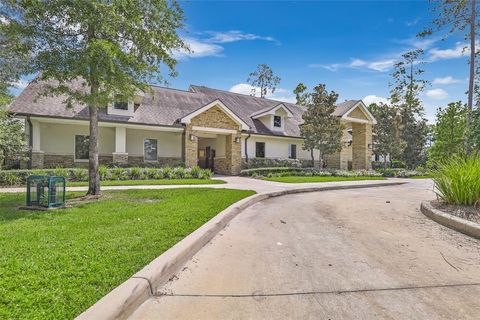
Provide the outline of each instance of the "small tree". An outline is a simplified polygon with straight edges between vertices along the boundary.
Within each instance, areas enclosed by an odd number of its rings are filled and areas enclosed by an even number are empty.
[[[3,0],[0,9],[1,16],[9,22],[0,25],[0,51],[10,53],[6,56],[29,56],[29,63],[24,73],[40,73],[36,81],[45,81],[45,95],[66,95],[65,104],[70,107],[75,102],[88,106],[90,120],[89,157],[89,188],[87,194],[96,195],[100,194],[98,148],[98,108],[106,107],[118,94],[126,99],[131,98],[140,89],[146,90],[148,82],[155,80],[163,81],[160,74],[161,66],[166,66],[172,76],[176,75],[174,70],[176,63],[172,53],[179,50],[186,50],[185,45],[177,33],[177,29],[182,27],[183,13],[176,2],[167,0],[149,1],[138,0],[124,1],[108,1],[94,0],[72,1],[65,0],[53,1],[27,1]],[[0,59],[0,72],[8,68],[4,60]],[[78,85],[72,86],[75,81]]]
[[[5,107],[11,100],[11,95],[9,95],[7,90],[1,90],[0,95],[3,99],[0,99],[0,169],[5,165],[9,165],[19,161],[26,160],[29,148],[26,142],[25,135],[24,126],[21,120],[18,119],[8,113]]]
[[[402,153],[405,147],[405,142],[401,139],[402,125],[402,119],[395,107],[385,104],[378,104],[372,103],[369,107],[369,109],[377,121],[377,123],[373,128],[373,137],[374,153],[383,157],[385,169],[387,166],[387,155],[391,158],[398,158]]]
[[[439,108],[436,115],[436,123],[433,132],[433,144],[429,150],[431,160],[436,161],[451,157],[457,155],[464,155],[466,151],[465,148],[465,135],[467,107],[459,101],[448,104],[448,107],[444,109]]]
[[[256,71],[250,73],[247,82],[253,87],[252,90],[251,95],[255,97],[257,89],[258,87],[260,91],[260,97],[265,98],[268,92],[273,93],[275,92],[276,86],[280,83],[281,79],[280,77],[274,75],[272,69],[266,64],[259,64]]]
[[[314,89],[306,106],[307,110],[302,115],[304,122],[300,127],[301,135],[304,140],[303,149],[310,151],[313,164],[314,162],[314,149],[319,150],[319,157],[320,167],[323,168],[323,158],[327,155],[340,151],[342,147],[343,126],[339,118],[333,114],[335,110],[338,94],[332,91],[328,92],[324,84],[319,84]]]

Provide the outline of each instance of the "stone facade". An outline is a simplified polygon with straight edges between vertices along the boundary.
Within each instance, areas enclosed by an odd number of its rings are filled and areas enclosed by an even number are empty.
[[[365,169],[371,169],[372,145],[372,127],[370,124],[352,123],[352,167],[354,170]]]
[[[46,168],[64,167],[68,168],[77,167],[88,167],[88,161],[76,162],[74,160],[74,155],[64,155],[48,154],[44,154],[44,162],[43,167]],[[113,159],[112,155],[99,155],[99,164],[104,165],[112,163]],[[32,161],[32,167],[37,168],[42,168],[40,167],[34,167]]]
[[[128,163],[128,153],[118,153],[116,152],[112,154],[113,158],[113,162],[116,163]]]
[[[234,175],[239,173],[241,168],[241,151],[240,134],[241,126],[234,121],[221,109],[215,106],[198,115],[191,120],[190,124],[187,125],[185,131],[185,164],[188,168],[198,164],[198,140],[196,136],[199,133],[192,129],[195,126],[200,127],[232,130],[236,130],[237,134],[229,134],[225,136],[226,141],[225,148],[225,158],[215,158],[215,173]]]
[[[32,168],[43,168],[44,166],[44,164],[45,156],[43,151],[32,151],[31,156],[31,157]]]
[[[145,166],[145,164],[148,164],[154,166],[172,166],[170,167],[178,166],[182,163],[182,159],[178,157],[179,158],[173,157],[160,157],[159,156],[158,161],[153,161],[145,162],[143,156],[129,156],[128,159],[128,164],[134,166]]]

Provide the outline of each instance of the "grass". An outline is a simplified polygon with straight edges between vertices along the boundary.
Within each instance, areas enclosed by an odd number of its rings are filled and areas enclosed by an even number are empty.
[[[369,180],[384,180],[387,178],[381,177],[373,177],[363,176],[351,177],[329,176],[285,176],[283,177],[278,177],[264,178],[264,180],[279,182],[290,183],[306,183],[325,182],[346,181]]]
[[[101,186],[121,186],[144,185],[183,185],[206,184],[223,184],[226,182],[222,180],[212,179],[160,179],[156,180],[113,180],[101,181]],[[80,186],[88,186],[88,181],[83,181],[81,182],[67,182],[67,186],[75,187]]]
[[[21,193],[0,194],[0,319],[72,319],[144,266],[231,204],[254,193],[250,191],[224,189],[190,188],[188,189],[107,191],[101,200],[79,204],[72,208],[52,211],[26,211],[15,209],[24,203],[25,195]],[[69,199],[84,193],[68,193]]]

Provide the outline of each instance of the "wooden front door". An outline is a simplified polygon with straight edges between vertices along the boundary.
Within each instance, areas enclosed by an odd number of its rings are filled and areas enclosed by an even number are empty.
[[[213,173],[214,170],[214,166],[215,150],[210,147],[206,147],[205,154],[205,167],[206,169],[210,169]]]

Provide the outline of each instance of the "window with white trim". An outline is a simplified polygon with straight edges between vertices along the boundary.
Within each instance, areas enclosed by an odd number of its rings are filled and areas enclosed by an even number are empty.
[[[265,158],[265,142],[256,142],[256,158]]]
[[[87,135],[75,135],[75,147],[74,154],[75,160],[88,160],[89,158],[89,136]]]
[[[274,127],[279,128],[283,127],[282,126],[282,117],[280,116],[275,115],[273,121],[273,123]]]
[[[114,101],[113,105],[113,109],[118,110],[128,110],[128,102],[122,101]]]
[[[288,157],[291,159],[296,159],[297,157],[296,153],[297,149],[296,146],[297,148],[296,144],[289,144],[288,147]]]
[[[147,161],[157,161],[158,159],[157,146],[157,140],[155,139],[150,139],[148,138],[144,140],[144,160]]]

